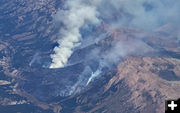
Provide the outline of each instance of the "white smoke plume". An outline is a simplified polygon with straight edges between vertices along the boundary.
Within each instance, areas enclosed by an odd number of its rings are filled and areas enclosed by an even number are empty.
[[[91,75],[88,80],[86,84],[87,85],[94,79],[102,73],[100,69],[99,68],[96,72],[92,72]]]
[[[169,0],[158,0],[160,1],[154,0],[112,0],[114,1],[106,0],[68,0],[65,3],[65,8],[59,10],[55,16],[55,20],[59,21],[63,25],[60,31],[60,35],[58,40],[59,46],[54,48],[55,53],[51,55],[52,61],[50,68],[60,68],[65,66],[68,62],[68,58],[72,55],[74,48],[80,45],[81,43],[82,36],[79,29],[89,25],[87,24],[92,24],[96,25],[100,19],[105,22],[109,24],[113,27],[128,27],[139,28],[144,30],[148,30],[152,31],[165,24],[171,23],[175,24],[179,24],[180,15],[179,10],[180,12],[179,4],[180,6],[180,1],[176,0],[175,1]]]
[[[54,50],[55,53],[51,55],[52,61],[52,65],[51,63],[50,68],[60,68],[65,66],[69,58],[73,52],[73,49],[80,44],[80,41],[82,37],[80,32],[80,28],[81,28],[84,26],[90,24],[88,23],[94,24],[99,24],[98,13],[96,9],[97,4],[98,6],[99,0],[85,0],[87,1],[79,0],[70,0],[65,3],[67,10],[59,10],[56,15],[55,18],[62,23],[64,28],[60,29],[60,37],[58,41],[59,45],[59,47],[55,47]]]
[[[36,52],[34,56],[33,54],[33,57],[29,64],[30,67],[31,65],[32,67],[33,63],[37,62],[39,64],[42,62],[40,61],[41,59],[40,55],[37,51],[37,54]]]

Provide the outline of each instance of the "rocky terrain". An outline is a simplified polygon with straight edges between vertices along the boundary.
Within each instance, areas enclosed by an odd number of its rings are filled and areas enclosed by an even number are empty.
[[[69,61],[73,65],[60,69],[49,69],[45,66],[50,62],[50,55],[53,49],[58,44],[54,41],[57,39],[57,32],[59,28],[53,25],[53,16],[63,3],[65,1],[55,0],[27,0],[29,1],[21,0],[1,0],[0,3],[0,111],[3,113],[82,113],[144,113],[163,113],[165,108],[164,103],[166,99],[174,99],[179,98],[180,90],[180,51],[178,37],[176,37],[179,31],[173,25],[169,24],[162,26],[152,33],[136,29],[122,28],[111,30],[111,25],[102,22],[96,29],[95,37],[100,32],[108,33],[103,39],[82,48],[76,49]],[[115,61],[111,69],[104,71],[103,75],[89,84],[86,88],[76,94],[64,97],[60,89],[64,90],[65,79],[62,79],[70,75],[70,84],[77,80],[78,77],[84,69],[87,64],[95,68],[97,62],[81,62],[81,59],[86,59],[87,56],[91,56],[91,52],[97,47],[100,52],[99,56],[103,56],[105,54],[111,54],[111,48],[116,42],[120,42],[124,44],[127,50],[130,51],[126,56]],[[136,52],[132,48],[137,48]],[[130,44],[131,48],[128,48]]]

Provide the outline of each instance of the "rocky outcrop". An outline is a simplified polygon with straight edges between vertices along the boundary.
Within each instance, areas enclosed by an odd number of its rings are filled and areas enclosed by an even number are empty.
[[[154,109],[158,113],[163,113],[165,108],[165,100],[170,99],[174,99],[179,98],[180,88],[180,76],[179,78],[180,73],[177,73],[176,70],[180,68],[180,61],[179,59],[167,58],[152,58],[148,57],[140,58],[130,58],[132,57],[128,58],[124,61],[119,64],[117,68],[117,72],[116,76],[112,77],[106,86],[105,90],[107,91],[113,85],[117,84],[122,80],[127,84],[132,94],[127,101],[132,102],[137,110],[139,110],[144,113],[144,112],[148,113],[149,109]],[[143,111],[146,110],[148,111]]]

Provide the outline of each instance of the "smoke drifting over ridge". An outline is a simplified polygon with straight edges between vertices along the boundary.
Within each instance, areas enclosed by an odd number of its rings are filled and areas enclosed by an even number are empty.
[[[180,0],[158,0],[160,1],[154,0],[112,0],[114,1],[106,0],[68,0],[65,4],[65,9],[59,10],[55,16],[55,20],[60,22],[62,26],[60,30],[58,44],[59,42],[59,47],[55,47],[54,50],[55,53],[51,55],[52,61],[50,68],[62,68],[67,64],[68,60],[73,53],[73,51],[78,45],[80,48],[84,48],[97,42],[107,37],[111,32],[107,33],[102,33],[98,36],[91,40],[87,38],[82,37],[81,28],[86,27],[87,30],[89,25],[98,25],[102,21],[107,24],[112,28],[109,29],[118,29],[122,27],[141,30],[148,32],[155,32],[158,28],[168,24],[170,24],[174,27],[173,30],[178,31],[180,30],[179,26],[180,14],[180,7],[179,9],[180,4]],[[88,60],[95,59],[99,62],[99,66],[94,71],[87,63],[87,66],[79,77],[77,82],[70,86],[65,90],[60,93],[66,96],[77,93],[77,89],[80,90],[87,86],[90,82],[103,73],[103,67],[111,67],[111,65],[118,62],[123,58],[129,55],[140,55],[145,54],[152,50],[152,48],[144,42],[142,40],[138,40],[134,39],[131,43],[126,44],[120,41],[113,44],[112,43],[113,47],[109,48],[104,54],[99,49],[95,49],[88,53],[91,58],[86,58],[81,60]],[[81,42],[86,42],[84,43],[81,46]],[[93,40],[97,38],[97,41]]]

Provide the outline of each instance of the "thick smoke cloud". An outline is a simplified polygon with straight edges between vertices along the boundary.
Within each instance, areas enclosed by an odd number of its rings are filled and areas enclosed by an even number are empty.
[[[58,11],[58,12],[55,17],[56,19],[56,20],[60,21],[63,26],[64,27],[60,29],[60,36],[58,41],[59,45],[59,47],[55,47],[54,50],[55,54],[53,54],[51,55],[52,61],[53,62],[50,66],[50,68],[60,68],[65,66],[69,58],[73,52],[73,49],[80,44],[81,36],[80,32],[80,28],[84,26],[90,24],[88,23],[94,24],[98,24],[99,22],[98,17],[97,19],[98,13],[96,10],[96,6],[98,5],[98,1],[96,0],[90,0],[86,1],[80,0],[71,0],[66,2],[66,6],[64,6],[68,9]]]
[[[144,30],[152,31],[156,29],[156,28],[165,24],[171,23],[175,24],[179,24],[180,15],[179,10],[180,12],[179,4],[180,6],[180,1],[178,0],[115,0],[111,1],[105,0],[104,1],[99,8],[101,16],[108,22],[112,24],[117,27],[123,26],[128,27],[133,27],[137,29],[138,28]],[[106,11],[103,10],[106,9]]]
[[[79,49],[82,49],[99,42],[105,38],[115,29],[124,28],[139,29],[143,31],[150,32],[155,32],[161,27],[165,25],[172,25],[173,27],[172,32],[180,30],[179,26],[180,14],[180,0],[68,0],[65,4],[65,8],[58,11],[55,16],[55,20],[60,22],[62,26],[60,30],[58,44],[59,42],[59,46],[54,48],[55,53],[51,55],[52,61],[50,68],[62,68],[67,64],[68,60],[73,53],[74,49],[78,46]],[[85,69],[79,77],[77,82],[73,86],[68,86],[67,90],[63,91],[63,95],[69,95],[74,94],[84,88],[97,77],[103,74],[103,69],[106,68],[111,69],[112,65],[118,62],[128,55],[142,55],[152,51],[151,47],[141,40],[134,39],[134,41],[130,44],[125,44],[120,41],[114,43],[112,47],[107,50],[102,52],[101,50],[97,48],[89,52],[89,56],[91,56],[81,60],[85,60],[85,62],[91,61],[92,58],[98,60],[99,66],[95,70],[90,67],[88,63]],[[86,38],[82,37],[81,31],[82,27],[88,29],[89,25],[98,25],[101,21],[107,24],[111,27],[109,33],[100,33],[99,36],[93,37],[91,35]],[[142,33],[138,36],[143,35]],[[180,37],[178,41],[180,42]]]

